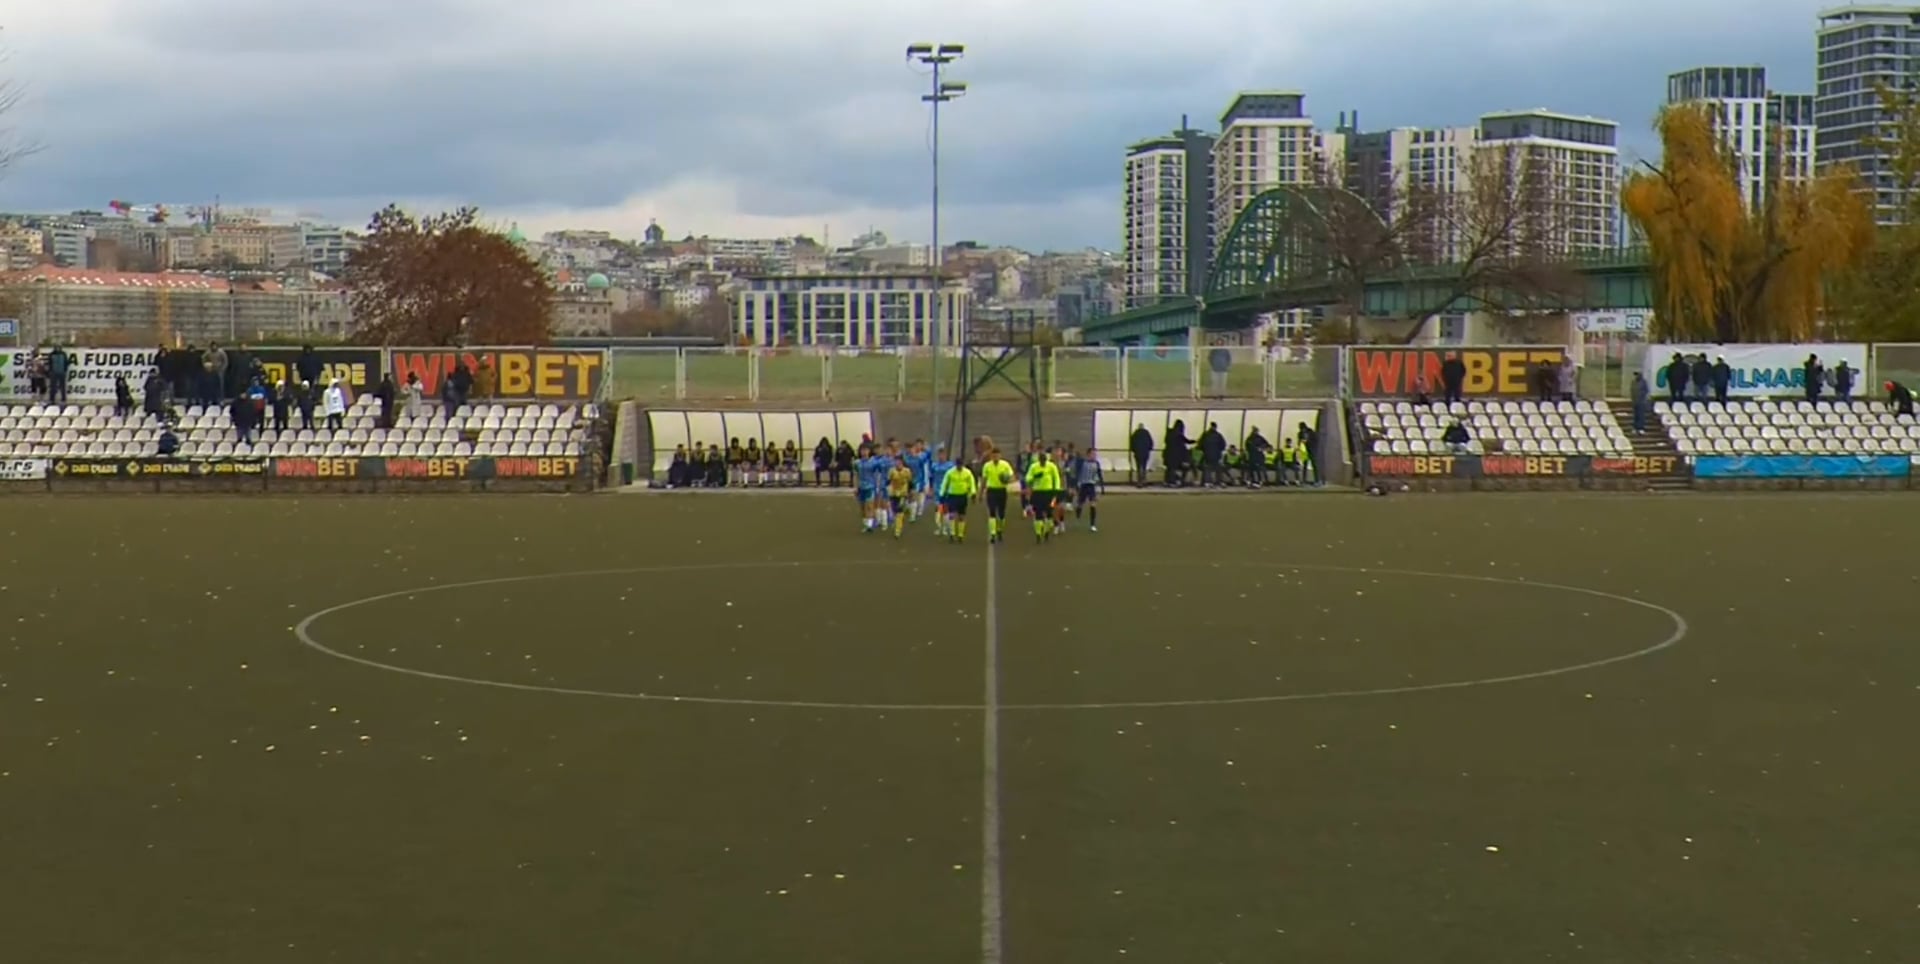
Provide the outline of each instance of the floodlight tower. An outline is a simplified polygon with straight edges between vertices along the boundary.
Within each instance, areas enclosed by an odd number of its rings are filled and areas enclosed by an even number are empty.
[[[940,186],[939,163],[940,137],[940,106],[964,95],[967,89],[966,83],[942,80],[943,68],[965,55],[965,45],[944,43],[913,43],[906,48],[907,60],[931,67],[931,85],[928,93],[921,95],[921,100],[931,105],[931,259],[935,284],[929,329],[929,343],[932,350],[930,417],[930,439],[939,439],[939,370],[945,321],[943,262],[939,231],[939,208]]]

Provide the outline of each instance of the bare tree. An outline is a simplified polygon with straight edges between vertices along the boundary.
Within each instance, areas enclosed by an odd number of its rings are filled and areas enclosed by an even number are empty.
[[[1363,169],[1363,163],[1342,162],[1320,164],[1315,173],[1315,209],[1323,247],[1320,255],[1339,300],[1329,313],[1336,326],[1316,333],[1323,342],[1351,343],[1356,334],[1355,318],[1363,314],[1367,283],[1408,274],[1416,265],[1431,262],[1443,207],[1431,186],[1397,169]]]
[[[25,86],[10,78],[0,76],[0,178],[4,177],[8,170],[26,157],[40,150],[40,145],[22,136],[6,122],[7,117],[19,107],[25,95]],[[8,59],[8,54],[4,46],[0,46],[0,65],[4,65]]]
[[[1464,184],[1414,188],[1414,204],[1431,207],[1415,218],[1421,228],[1408,234],[1416,244],[1404,260],[1411,269],[1407,320],[1414,322],[1405,339],[1415,341],[1432,318],[1451,311],[1511,312],[1559,308],[1580,295],[1584,281],[1568,264],[1576,204],[1555,178],[1551,159],[1522,147],[1504,145],[1473,148],[1468,156]]]

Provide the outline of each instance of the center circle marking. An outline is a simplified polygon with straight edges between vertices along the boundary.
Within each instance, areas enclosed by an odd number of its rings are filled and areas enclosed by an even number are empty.
[[[1401,686],[1209,699],[1058,703],[1001,703],[1000,711],[1059,711],[1210,707],[1386,696],[1500,685],[1576,674],[1653,655],[1682,642],[1690,628],[1682,614],[1656,603],[1592,588],[1493,576],[1386,568],[1289,563],[1135,562],[1112,560],[1069,560],[1068,564],[1139,568],[1148,571],[1167,568],[1260,569],[1453,580],[1577,594],[1631,605],[1666,616],[1673,626],[1670,634],[1660,641],[1633,651],[1559,667],[1490,677]],[[608,699],[751,707],[879,711],[985,712],[984,704],[874,703],[712,697],[600,690],[511,682],[450,674],[386,663],[334,649],[313,638],[312,626],[328,616],[384,601],[443,591],[564,579],[657,573],[715,572],[831,566],[836,567],[901,565],[898,560],[824,561],[698,564],[601,569],[502,577],[418,587],[349,600],[308,614],[292,628],[300,644],[324,655],[377,670],[424,679],[507,690]],[[948,567],[972,563],[968,561],[915,562],[915,566]]]

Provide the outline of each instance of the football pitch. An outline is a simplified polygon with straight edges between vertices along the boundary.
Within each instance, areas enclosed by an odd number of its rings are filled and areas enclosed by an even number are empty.
[[[900,540],[858,533],[851,497],[700,494],[595,497],[15,498],[6,501],[13,551],[0,567],[0,853],[6,861],[4,959],[12,964],[88,962],[955,962],[1752,962],[1896,960],[1920,947],[1920,777],[1909,746],[1920,707],[1909,500],[1867,496],[1110,496],[1097,534],[1080,529],[1040,547],[1016,524],[1006,545],[946,545],[920,525]]]

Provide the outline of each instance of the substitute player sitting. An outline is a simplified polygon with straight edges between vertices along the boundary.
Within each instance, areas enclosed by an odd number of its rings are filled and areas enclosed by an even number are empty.
[[[901,537],[908,514],[910,502],[914,497],[915,474],[903,456],[897,456],[888,475],[887,488],[893,536],[897,539]]]
[[[965,463],[956,463],[941,476],[939,495],[940,508],[947,528],[946,536],[955,543],[964,542],[966,531],[966,517],[968,506],[979,490],[979,485],[974,474]]]

